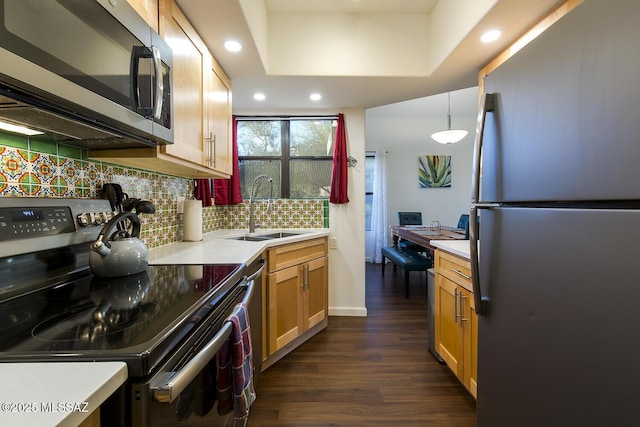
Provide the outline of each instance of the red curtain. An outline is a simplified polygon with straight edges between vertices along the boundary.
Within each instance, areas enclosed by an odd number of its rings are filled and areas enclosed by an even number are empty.
[[[347,157],[346,137],[344,117],[341,112],[338,116],[338,122],[336,134],[336,142],[334,150],[330,197],[329,202],[335,204],[349,203],[348,192]]]
[[[202,200],[202,207],[207,207],[212,205],[211,196],[211,186],[210,179],[194,179],[194,195],[197,200]]]
[[[233,167],[232,171],[232,175],[230,179],[214,179],[214,201],[215,205],[229,205],[242,203],[242,198],[239,173],[238,168],[238,160],[237,137],[236,129],[237,121],[235,116],[233,116],[232,127],[232,163]]]

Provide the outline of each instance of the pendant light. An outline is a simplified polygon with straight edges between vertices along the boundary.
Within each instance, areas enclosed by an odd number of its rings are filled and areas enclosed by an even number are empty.
[[[446,131],[442,131],[431,134],[431,138],[437,142],[443,144],[449,144],[458,142],[465,137],[469,132],[465,130],[452,130],[451,127],[450,95],[450,91],[448,94],[448,112],[447,117],[448,123],[448,127]]]

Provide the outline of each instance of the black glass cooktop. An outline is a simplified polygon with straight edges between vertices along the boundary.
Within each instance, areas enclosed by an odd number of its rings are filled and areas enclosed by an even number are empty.
[[[150,265],[145,272],[122,278],[97,278],[88,271],[80,277],[69,281],[63,280],[47,288],[0,303],[0,361],[91,360],[122,360],[128,362],[130,375],[145,375],[171,348],[176,345],[214,311],[216,307],[240,280],[242,276],[241,265]]]

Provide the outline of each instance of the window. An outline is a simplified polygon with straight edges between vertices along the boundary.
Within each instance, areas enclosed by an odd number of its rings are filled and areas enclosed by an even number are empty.
[[[330,193],[331,174],[337,121],[334,117],[310,118],[300,117],[278,118],[245,118],[239,117],[237,123],[237,136],[239,163],[239,173],[243,198],[249,199],[252,183],[258,175],[267,175],[273,179],[273,198],[328,198]],[[260,185],[256,190],[256,198],[267,198],[271,189],[266,185]]]
[[[373,185],[375,174],[375,154],[371,153],[366,153],[365,164],[365,230],[370,232],[371,228],[371,216],[372,212],[373,192]]]

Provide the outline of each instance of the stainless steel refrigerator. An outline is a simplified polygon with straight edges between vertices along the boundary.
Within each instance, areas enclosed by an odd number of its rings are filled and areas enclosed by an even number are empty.
[[[477,425],[481,427],[640,426],[640,147],[640,0],[586,0],[487,77],[476,138],[470,234],[476,309],[479,315]]]

